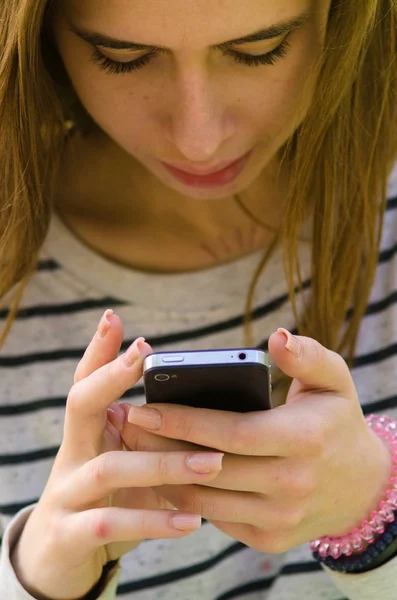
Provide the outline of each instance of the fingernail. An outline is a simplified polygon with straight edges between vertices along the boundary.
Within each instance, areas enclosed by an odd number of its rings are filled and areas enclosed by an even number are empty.
[[[157,409],[145,407],[140,407],[132,406],[129,412],[128,417],[128,421],[133,424],[137,425],[145,429],[153,430],[157,430],[161,428],[162,422],[162,415]]]
[[[123,410],[116,404],[118,403],[113,403],[109,408],[108,406],[107,413],[108,419],[116,429],[120,432],[123,430],[125,421],[125,414]]]
[[[218,453],[197,453],[189,456],[186,461],[189,468],[196,473],[203,474],[209,474],[218,472],[222,470],[222,462],[224,454]]]
[[[101,340],[105,338],[110,329],[111,323],[110,319],[113,315],[114,314],[113,310],[109,309],[107,310],[106,310],[101,319],[98,326],[97,331],[97,338]]]
[[[195,515],[189,515],[175,514],[177,515],[172,515],[171,520],[172,524],[175,529],[183,531],[200,529],[201,525],[201,518],[199,515],[193,516]]]
[[[123,358],[124,362],[127,367],[132,367],[138,360],[142,358],[141,347],[144,342],[145,342],[145,338],[141,337],[134,341],[125,353]]]
[[[283,328],[280,328],[276,331],[281,334],[285,342],[285,348],[292,353],[295,358],[299,358],[301,354],[302,350],[302,346],[299,340],[294,336],[287,330]]]

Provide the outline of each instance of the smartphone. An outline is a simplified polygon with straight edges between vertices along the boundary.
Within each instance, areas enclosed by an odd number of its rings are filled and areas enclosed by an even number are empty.
[[[180,404],[200,408],[246,412],[271,409],[271,374],[268,354],[259,349],[243,349],[223,349],[196,351],[154,353],[145,358],[144,365],[144,386],[147,403],[167,403]]]

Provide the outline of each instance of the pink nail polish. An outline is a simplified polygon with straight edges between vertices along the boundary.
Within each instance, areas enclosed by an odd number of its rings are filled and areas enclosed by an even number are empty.
[[[141,337],[134,341],[124,354],[124,362],[127,367],[131,367],[140,359],[142,359],[141,345],[145,342],[145,338]]]
[[[113,310],[109,309],[107,310],[106,310],[101,319],[98,326],[97,331],[97,338],[101,340],[105,338],[110,329],[111,325],[111,321],[110,320],[114,313]]]
[[[283,337],[285,344],[285,348],[296,358],[300,357],[302,351],[302,347],[300,341],[287,330],[283,328],[278,328],[277,331]]]
[[[181,531],[186,531],[200,529],[202,521],[200,515],[191,515],[175,514],[177,515],[172,515],[171,520],[173,527]]]
[[[143,407],[131,406],[128,416],[128,422],[139,426],[145,429],[152,430],[159,430],[162,425],[162,416],[160,412],[156,409],[150,407],[144,406]]]

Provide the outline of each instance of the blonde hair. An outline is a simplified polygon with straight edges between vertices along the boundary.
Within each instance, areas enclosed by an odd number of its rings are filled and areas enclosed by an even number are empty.
[[[331,7],[322,62],[311,107],[285,149],[291,175],[288,202],[279,238],[283,250],[286,280],[299,334],[312,336],[329,348],[344,354],[351,363],[359,326],[366,309],[377,265],[386,199],[387,180],[395,159],[397,118],[396,53],[397,0],[334,0]],[[8,318],[0,339],[1,347],[14,320],[24,287],[36,268],[39,251],[46,236],[52,209],[52,196],[66,139],[62,129],[67,120],[74,119],[80,129],[88,133],[97,127],[79,102],[68,81],[62,63],[46,34],[46,24],[53,0],[12,0],[0,4],[0,299],[14,289]],[[313,217],[310,302],[298,309],[297,296],[303,285],[297,251],[300,226],[307,217]],[[246,315],[250,314],[254,286],[259,276],[259,270],[249,294]]]

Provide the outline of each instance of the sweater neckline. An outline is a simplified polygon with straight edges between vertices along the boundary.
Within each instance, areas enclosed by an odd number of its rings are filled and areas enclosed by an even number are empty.
[[[237,306],[241,309],[241,303],[245,301],[255,271],[264,253],[263,249],[229,263],[189,273],[165,274],[157,274],[136,270],[116,263],[99,254],[86,245],[67,227],[58,214],[54,212],[44,247],[44,251],[64,268],[87,285],[111,297],[137,305],[158,310],[177,310],[182,313],[212,310],[218,307]],[[265,274],[258,286],[267,295],[280,286],[284,280],[281,248],[277,247],[267,265]],[[307,244],[299,243],[300,252],[307,252]]]

